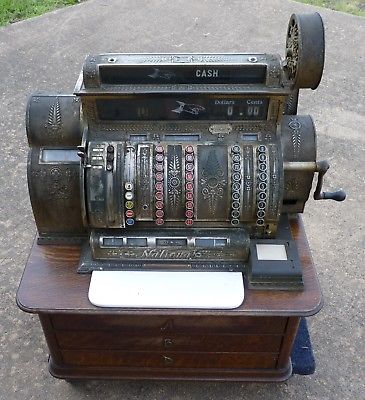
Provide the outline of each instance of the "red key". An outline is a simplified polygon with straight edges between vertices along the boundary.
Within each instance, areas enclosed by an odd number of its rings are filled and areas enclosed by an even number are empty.
[[[157,182],[155,185],[155,189],[158,191],[163,191],[163,183],[161,182]]]
[[[163,192],[156,192],[155,195],[156,200],[160,201],[163,200]]]
[[[191,210],[186,210],[185,215],[188,219],[192,219],[194,215],[193,211]]]
[[[133,218],[134,216],[134,211],[132,210],[127,210],[125,213],[126,217],[129,218]]]
[[[165,204],[161,201],[156,201],[155,205],[156,209],[161,209],[159,210],[163,209],[164,205]]]
[[[157,210],[155,214],[157,218],[162,218],[164,215],[164,211],[162,210]]]
[[[194,179],[194,174],[190,172],[188,172],[185,177],[187,181],[193,181]]]

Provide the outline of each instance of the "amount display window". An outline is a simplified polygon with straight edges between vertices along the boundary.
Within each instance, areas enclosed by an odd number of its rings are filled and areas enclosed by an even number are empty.
[[[217,96],[212,95],[208,96],[194,95],[185,96],[173,95],[159,95],[157,96],[146,96],[142,97],[132,96],[128,96],[120,98],[104,99],[97,99],[96,102],[99,119],[104,120],[130,120],[134,121],[143,120],[266,120],[268,109],[268,98],[252,98],[240,96]]]

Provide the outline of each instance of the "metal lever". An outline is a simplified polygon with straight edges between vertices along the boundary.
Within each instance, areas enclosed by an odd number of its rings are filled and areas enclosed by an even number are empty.
[[[77,152],[78,157],[80,157],[82,165],[84,165],[85,167],[87,157],[86,156],[86,148],[84,146],[80,145],[78,146],[77,147],[78,151]]]
[[[329,163],[325,160],[324,161],[320,161],[316,163],[316,172],[318,172],[318,179],[316,188],[313,196],[315,200],[329,199],[337,201],[341,201],[345,200],[346,196],[346,194],[343,190],[339,190],[334,192],[322,192],[323,180],[325,174],[329,168],[330,167]]]

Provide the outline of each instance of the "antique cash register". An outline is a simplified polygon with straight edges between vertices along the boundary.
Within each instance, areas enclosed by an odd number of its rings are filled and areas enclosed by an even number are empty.
[[[297,115],[299,89],[316,88],[321,80],[324,60],[324,32],[321,17],[317,13],[291,16],[289,23],[284,59],[274,54],[105,54],[87,57],[73,95],[38,92],[29,98],[26,123],[29,145],[28,177],[30,196],[38,232],[17,293],[17,302],[21,310],[38,314],[49,350],[49,369],[52,375],[66,379],[114,378],[267,381],[285,380],[294,372],[311,351],[304,318],[315,314],[322,308],[322,295],[300,217],[315,181],[314,198],[341,201],[346,197],[344,191],[322,192],[323,178],[330,165],[316,159],[316,132],[310,115]],[[295,345],[297,337],[308,339],[305,345]],[[304,374],[313,373],[313,366],[304,368]]]
[[[87,57],[73,94],[36,93],[30,97],[27,108],[26,126],[30,149],[28,167],[29,191],[38,232],[38,244],[42,246],[82,243],[82,249],[77,272],[82,274],[97,271],[187,271],[191,274],[206,272],[243,272],[248,286],[253,289],[286,290],[302,290],[303,282],[301,261],[289,227],[290,216],[302,213],[311,190],[314,177],[318,174],[313,198],[341,201],[346,197],[343,191],[322,192],[323,177],[329,167],[328,163],[316,159],[316,131],[310,115],[297,115],[299,89],[316,89],[320,82],[324,63],[324,31],[320,14],[292,15],[289,24],[284,59],[274,54],[103,54]]]

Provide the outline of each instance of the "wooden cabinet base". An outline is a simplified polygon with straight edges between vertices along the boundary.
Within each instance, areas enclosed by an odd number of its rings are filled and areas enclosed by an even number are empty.
[[[196,325],[195,316],[190,316],[191,324],[186,324],[188,318],[184,315],[163,315],[141,316],[137,309],[134,313],[125,317],[106,313],[92,317],[84,314],[75,315],[71,314],[39,314],[40,320],[51,354],[49,367],[52,375],[59,378],[70,379],[103,378],[219,380],[270,381],[287,379],[291,373],[290,353],[299,323],[299,317],[264,317],[243,316],[225,317],[221,311],[207,317],[199,316],[200,324]]]
[[[304,287],[302,291],[289,291],[255,290],[245,287],[245,300],[240,307],[230,310],[170,309],[132,309],[98,308],[89,303],[87,294],[91,275],[79,275],[76,271],[80,250],[79,246],[44,246],[34,245],[27,263],[17,295],[17,303],[22,310],[38,314],[50,352],[49,367],[50,373],[55,377],[70,380],[89,379],[146,379],[199,380],[262,381],[283,381],[291,376],[290,355],[301,317],[315,314],[322,307],[322,296],[301,221],[298,217],[291,222],[291,229],[297,243],[303,269]]]

